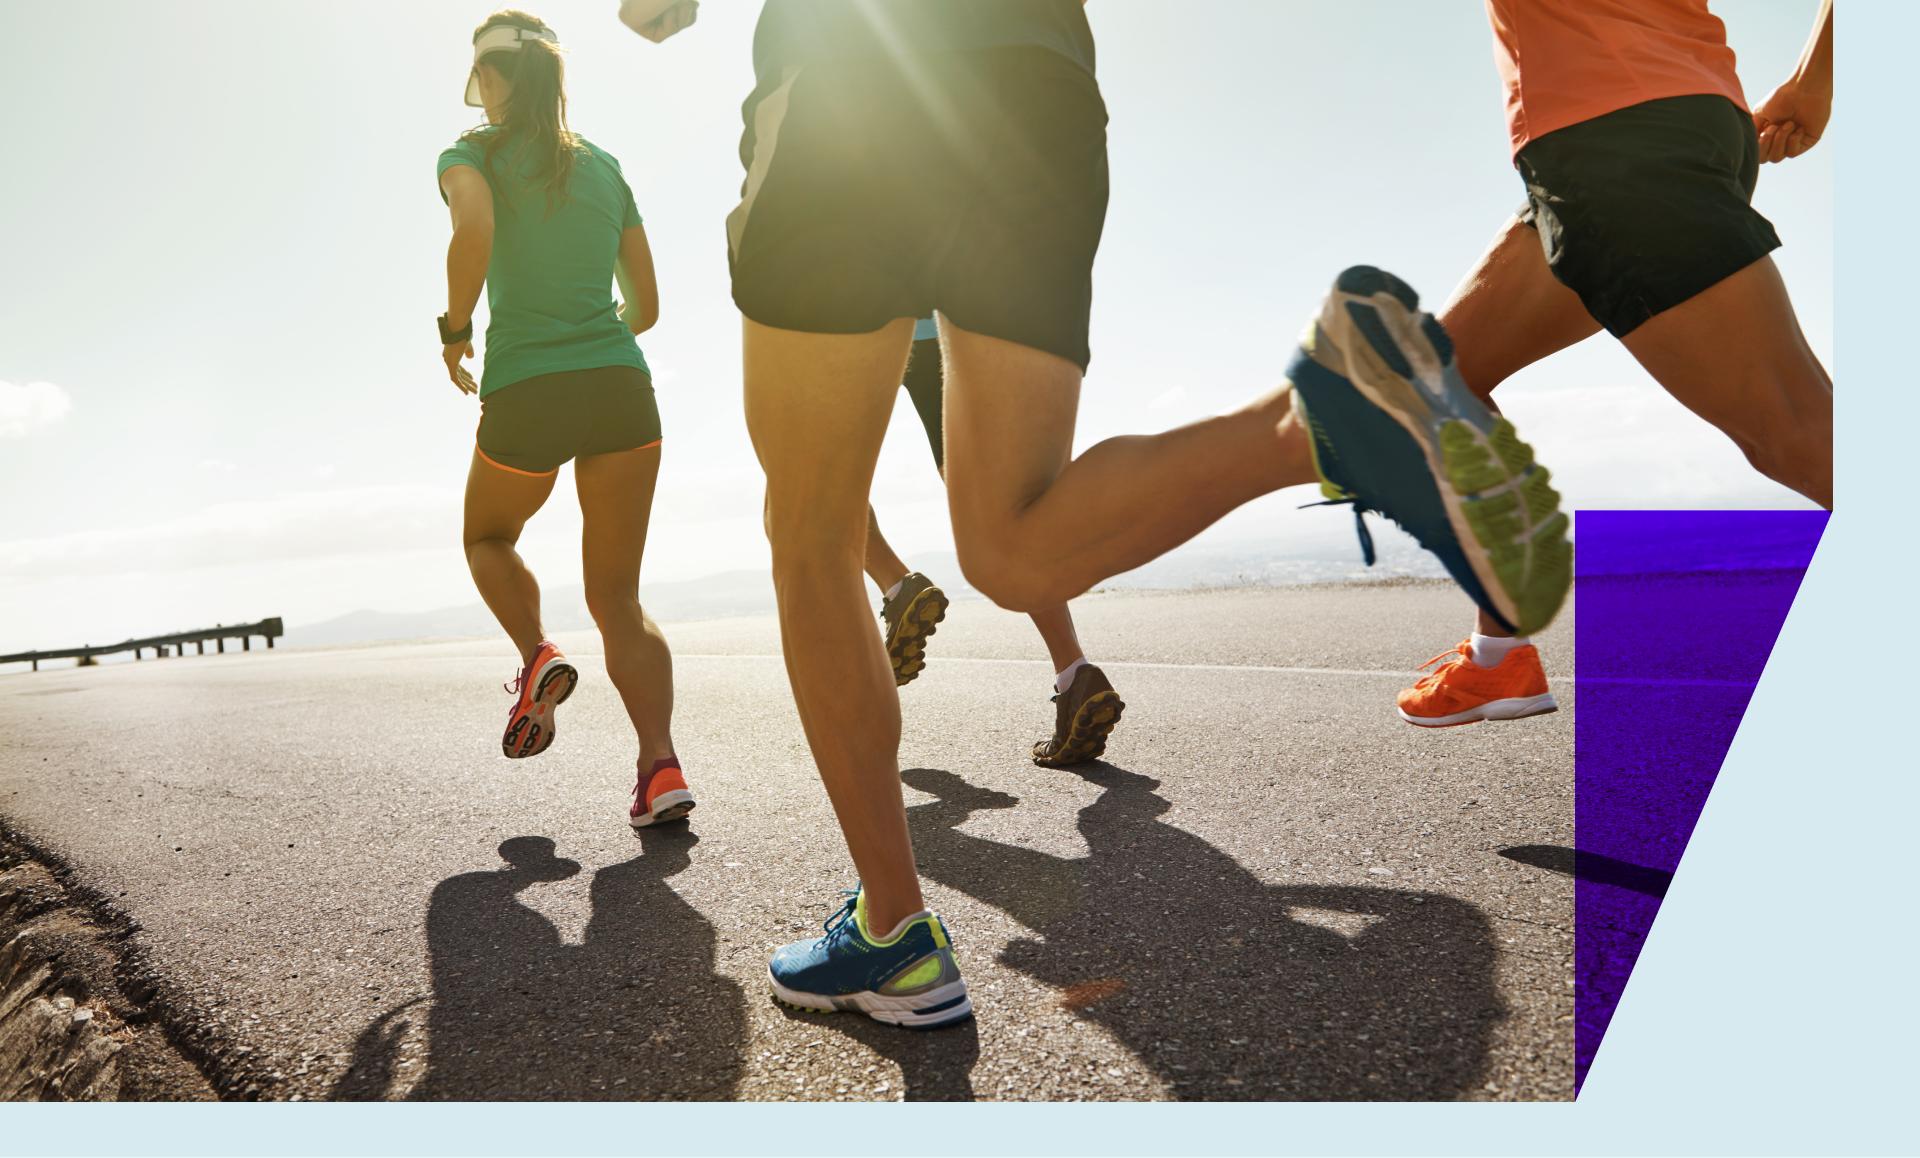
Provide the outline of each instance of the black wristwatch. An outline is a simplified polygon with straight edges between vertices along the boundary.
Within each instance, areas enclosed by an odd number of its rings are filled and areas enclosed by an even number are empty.
[[[464,328],[457,332],[449,330],[447,314],[442,314],[437,319],[439,334],[443,345],[450,345],[471,341],[473,334],[473,326],[471,317]]]

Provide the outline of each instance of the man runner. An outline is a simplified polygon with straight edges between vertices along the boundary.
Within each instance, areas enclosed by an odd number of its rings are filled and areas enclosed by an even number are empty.
[[[1088,351],[1091,272],[1107,204],[1106,109],[1094,74],[1094,41],[1078,0],[767,0],[754,39],[756,87],[745,106],[743,201],[727,219],[733,294],[743,314],[747,424],[768,480],[768,520],[785,657],[801,720],[862,884],[815,939],[782,947],[769,964],[775,997],[806,1009],[853,1009],[890,1023],[934,1028],[971,1016],[971,1005],[944,927],[923,902],[898,778],[899,704],[892,672],[864,599],[861,578],[871,477],[913,339],[913,319],[938,310],[948,390],[945,429],[949,504],[962,570],[978,590],[1013,611],[1057,607],[1100,581],[1162,555],[1245,502],[1283,487],[1318,481],[1329,499],[1392,517],[1439,557],[1478,603],[1519,633],[1542,627],[1559,608],[1572,578],[1566,518],[1529,448],[1458,380],[1449,338],[1400,279],[1366,266],[1343,272],[1277,388],[1240,410],[1159,434],[1108,439],[1073,459],[1070,445]],[[623,18],[654,40],[685,27],[693,13],[649,2]]]
[[[1063,604],[1030,614],[1055,667],[1056,724],[1053,736],[1032,746],[1033,762],[1046,767],[1065,767],[1100,757],[1126,706],[1101,669],[1087,661],[1069,609]],[[909,569],[887,542],[869,505],[865,571],[882,593],[886,648],[898,687],[911,682],[925,666],[926,641],[943,618],[949,602],[943,590],[922,574]],[[930,316],[917,321],[903,384],[926,431],[937,468],[944,474],[944,444],[942,428],[943,376],[936,321]]]
[[[1587,0],[1488,0],[1508,109],[1515,163],[1527,188],[1527,205],[1506,225],[1440,315],[1458,348],[1460,375],[1482,399],[1520,369],[1607,329],[1671,395],[1733,439],[1760,472],[1827,508],[1832,498],[1832,383],[1805,339],[1771,252],[1781,244],[1771,224],[1750,206],[1759,164],[1802,154],[1818,141],[1829,119],[1833,86],[1831,0],[1822,0],[1814,32],[1792,77],[1749,113],[1723,26],[1703,0],[1641,0],[1597,4]],[[1525,717],[1557,710],[1536,648],[1483,612],[1470,639],[1428,663],[1442,666],[1398,695],[1399,714],[1409,723],[1429,727]]]

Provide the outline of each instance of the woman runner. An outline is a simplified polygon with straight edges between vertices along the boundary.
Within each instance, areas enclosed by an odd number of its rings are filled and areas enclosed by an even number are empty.
[[[503,9],[476,29],[466,104],[485,108],[487,124],[464,134],[438,160],[439,185],[452,214],[453,234],[447,257],[449,311],[439,319],[446,371],[459,390],[480,395],[482,410],[465,498],[464,545],[472,576],[484,600],[518,648],[522,662],[501,747],[509,759],[544,753],[556,735],[555,712],[576,686],[579,674],[542,631],[537,582],[514,547],[525,524],[551,494],[559,466],[572,459],[584,523],[583,558],[586,603],[604,639],[606,667],[638,734],[639,758],[628,822],[636,828],[684,818],[694,806],[671,739],[672,675],[669,647],[638,601],[639,572],[660,458],[661,427],[646,361],[634,338],[657,322],[659,303],[649,246],[638,210],[617,160],[567,128],[562,56],[553,29],[525,12]],[[472,314],[484,283],[490,311],[483,372],[477,384],[461,360],[472,357]],[[609,288],[618,278],[626,304],[617,306]]]

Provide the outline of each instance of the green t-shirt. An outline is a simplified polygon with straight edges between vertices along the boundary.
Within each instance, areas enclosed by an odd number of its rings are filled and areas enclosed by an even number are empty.
[[[488,316],[480,396],[538,375],[611,366],[634,366],[646,372],[648,366],[631,331],[618,316],[612,288],[622,232],[642,220],[617,160],[582,138],[565,199],[550,206],[544,185],[530,180],[512,145],[499,150],[489,171],[484,154],[486,138],[498,130],[483,128],[442,152],[435,178],[454,166],[469,165],[487,177],[494,193],[495,232],[487,278]]]

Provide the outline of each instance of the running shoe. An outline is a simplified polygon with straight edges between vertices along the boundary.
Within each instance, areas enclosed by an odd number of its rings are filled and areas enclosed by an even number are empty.
[[[531,661],[505,689],[515,695],[502,741],[503,755],[514,759],[535,756],[547,750],[556,734],[555,709],[570,696],[578,681],[577,671],[551,641],[543,641],[537,648]]]
[[[1053,738],[1035,743],[1032,753],[1033,763],[1046,767],[1064,767],[1096,759],[1104,753],[1108,738],[1119,723],[1125,705],[1099,667],[1087,663],[1078,671],[1066,692],[1053,697],[1056,708],[1056,725]]]
[[[1549,690],[1537,649],[1530,644],[1513,647],[1496,666],[1486,667],[1473,662],[1471,642],[1464,642],[1454,650],[1428,661],[1423,668],[1441,665],[1398,695],[1398,712],[1404,721],[1421,727],[1446,727],[1486,720],[1512,720],[1557,711],[1557,703]]]
[[[950,602],[944,592],[919,572],[910,572],[902,580],[894,597],[885,601],[881,614],[886,626],[886,649],[899,687],[912,681],[924,667],[926,639],[935,633],[937,624],[943,620]]]
[[[633,793],[633,800],[629,810],[629,824],[636,829],[686,819],[695,806],[695,800],[687,785],[677,757],[669,757],[656,762],[651,772],[639,771]]]
[[[825,935],[816,940],[791,943],[776,950],[768,966],[774,998],[790,1007],[819,1012],[854,1010],[884,1023],[918,1029],[937,1029],[972,1017],[972,1007],[943,923],[928,910],[913,914],[883,942],[867,935],[863,894],[855,890],[837,912],[824,923]]]
[[[1545,471],[1508,421],[1488,409],[1464,384],[1456,369],[1451,340],[1435,318],[1418,310],[1418,295],[1397,277],[1372,267],[1356,266],[1341,274],[1288,370],[1328,501],[1354,504],[1365,561],[1375,561],[1371,539],[1361,515],[1370,510],[1391,518],[1437,556],[1474,601],[1515,634],[1533,633],[1552,621],[1572,584],[1572,555],[1567,517]]]

